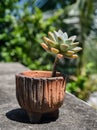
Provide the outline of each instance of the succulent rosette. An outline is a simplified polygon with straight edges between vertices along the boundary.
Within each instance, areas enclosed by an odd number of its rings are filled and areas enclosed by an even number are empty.
[[[69,38],[66,32],[63,32],[60,30],[57,31],[52,32],[48,32],[48,37],[43,37],[44,43],[41,43],[41,45],[46,51],[56,54],[58,58],[78,58],[78,56],[79,55],[75,54],[81,50],[83,49],[80,47],[78,47],[79,43],[80,42],[75,42],[76,37],[75,35],[70,37]]]

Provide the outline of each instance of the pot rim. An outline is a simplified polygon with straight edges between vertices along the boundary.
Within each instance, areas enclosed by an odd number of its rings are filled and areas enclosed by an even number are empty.
[[[33,77],[35,76],[32,77],[28,75],[27,76],[26,73],[31,72],[32,72],[36,73],[34,72],[39,73],[43,73],[41,74],[46,73],[51,74],[52,72],[52,71],[38,70],[26,70],[28,71],[24,71],[16,74],[15,76],[18,77],[28,78],[33,79],[50,79],[50,80],[54,79],[52,80],[57,79],[64,79],[64,78],[60,72],[56,72],[57,76],[53,77]],[[24,74],[24,73],[25,73],[25,74]]]

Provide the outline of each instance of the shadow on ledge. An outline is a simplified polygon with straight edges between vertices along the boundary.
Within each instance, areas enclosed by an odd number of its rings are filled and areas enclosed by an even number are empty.
[[[26,111],[20,108],[16,109],[14,109],[6,113],[6,117],[11,120],[19,122],[26,123],[30,124],[29,118],[28,117]],[[56,121],[58,117],[57,118],[53,118],[51,115],[53,114],[51,113],[52,114],[48,113],[45,113],[47,114],[43,114],[41,119],[39,123],[35,123],[38,124],[49,123],[53,121]],[[59,114],[59,111],[58,112]]]

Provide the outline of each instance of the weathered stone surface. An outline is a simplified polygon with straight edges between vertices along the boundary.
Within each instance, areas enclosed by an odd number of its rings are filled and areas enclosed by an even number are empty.
[[[0,62],[0,74],[1,76],[5,74],[9,74],[7,75],[15,73],[13,74],[15,74],[21,71],[21,72],[25,70],[29,70],[29,69],[25,67],[18,63],[6,63],[6,64],[2,62],[1,64]]]
[[[24,70],[28,70],[28,69],[21,65],[17,63],[1,63],[0,66],[0,130],[97,130],[97,110],[94,109],[84,102],[78,99],[74,96],[68,93],[66,93],[66,95],[63,106],[60,108],[59,113],[60,111],[59,118],[55,121],[52,119],[50,119],[49,115],[44,115],[40,123],[38,124],[30,124],[26,112],[20,108],[17,102],[15,94],[15,74]]]

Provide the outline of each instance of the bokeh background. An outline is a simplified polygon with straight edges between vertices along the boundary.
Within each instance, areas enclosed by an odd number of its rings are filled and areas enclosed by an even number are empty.
[[[67,90],[78,97],[88,102],[92,92],[92,94],[97,92],[97,0],[0,0],[0,62],[19,62],[33,70],[37,69],[46,70],[52,70],[52,66],[55,57],[48,53],[44,51],[40,45],[42,41],[42,37],[46,35],[48,31],[58,30],[60,29],[65,32],[67,32],[69,36],[73,35],[77,35],[77,39],[80,43],[80,45],[83,49],[79,54],[79,58],[72,60],[68,59],[64,59],[60,60],[57,70],[69,76],[69,82],[67,82]]]

